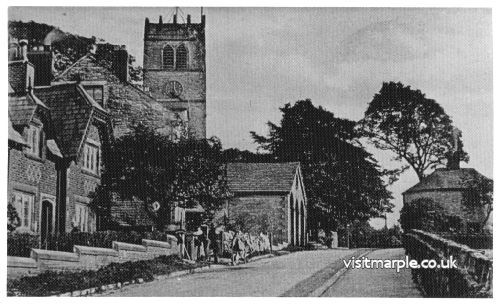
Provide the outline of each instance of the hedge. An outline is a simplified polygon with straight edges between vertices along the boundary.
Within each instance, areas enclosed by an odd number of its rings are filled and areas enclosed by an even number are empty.
[[[44,296],[53,295],[96,287],[100,288],[101,286],[120,282],[124,282],[134,280],[141,278],[147,281],[152,281],[155,275],[167,274],[177,271],[191,269],[206,265],[206,263],[188,263],[181,260],[175,255],[161,256],[154,259],[133,262],[117,263],[113,263],[96,271],[86,270],[78,272],[61,272],[47,271],[35,276],[29,277],[25,277],[15,280],[9,280],[7,284],[7,296]]]
[[[8,233],[7,242],[7,255],[10,256],[26,257],[30,257],[31,249],[39,247],[39,237],[40,236],[26,233]]]
[[[149,239],[163,241],[168,241],[167,233],[161,232],[134,232],[104,231],[100,232],[88,233],[83,232],[59,234],[50,235],[40,246],[39,235],[28,234],[24,233],[8,233],[8,256],[30,257],[31,248],[40,248],[59,251],[69,252],[73,252],[73,246],[78,245],[107,248],[111,248],[113,241],[125,242],[135,244],[142,244],[142,239]]]

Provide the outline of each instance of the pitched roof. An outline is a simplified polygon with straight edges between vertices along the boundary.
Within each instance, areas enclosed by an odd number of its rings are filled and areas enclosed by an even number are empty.
[[[152,127],[159,132],[163,134],[171,134],[172,125],[168,123],[177,120],[176,113],[170,110],[168,106],[155,100],[151,95],[132,83],[120,80],[112,69],[102,61],[100,61],[93,55],[89,53],[78,60],[55,78],[55,82],[71,82],[77,78],[82,78],[82,84],[97,82],[104,82],[112,88],[109,92],[109,96],[106,102],[106,107],[113,122],[114,136],[119,137],[129,132],[132,124],[140,122]]]
[[[18,144],[27,146],[27,144],[23,137],[14,129],[12,123],[9,118],[8,136],[8,140]]]
[[[415,185],[402,193],[409,193],[423,191],[432,191],[446,189],[465,189],[469,187],[470,182],[475,181],[482,179],[489,179],[480,173],[476,170],[472,168],[463,168],[455,170],[450,170],[446,168],[437,169],[431,174]]]
[[[292,162],[288,163],[227,163],[227,178],[228,186],[231,192],[269,192],[286,193],[290,192],[297,170],[301,164],[297,162]]]
[[[61,84],[48,87],[35,88],[35,94],[48,105],[51,111],[52,122],[54,128],[57,133],[57,141],[63,154],[69,156],[75,156],[77,155],[92,116],[92,112],[97,109],[100,111],[105,112],[96,102],[91,99],[82,87],[78,84]]]
[[[27,92],[29,93],[18,95],[9,95],[9,116],[11,121],[13,125],[29,124],[38,106],[46,108],[48,107],[31,92]]]

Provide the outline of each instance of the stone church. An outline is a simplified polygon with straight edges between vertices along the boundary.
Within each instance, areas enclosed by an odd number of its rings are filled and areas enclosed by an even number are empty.
[[[206,138],[206,81],[205,58],[205,16],[201,15],[201,23],[191,23],[191,16],[187,15],[186,23],[177,23],[177,14],[174,14],[172,23],[163,23],[161,15],[158,23],[152,23],[146,17],[144,33],[144,43],[143,84],[145,89],[151,93],[152,97],[173,111],[186,122],[190,136],[197,138]]]

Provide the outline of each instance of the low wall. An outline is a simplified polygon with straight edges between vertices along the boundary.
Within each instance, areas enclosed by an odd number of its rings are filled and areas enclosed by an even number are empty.
[[[8,279],[13,279],[25,276],[35,275],[45,271],[64,271],[95,270],[114,262],[121,262],[145,260],[152,259],[164,255],[172,255],[179,254],[179,248],[176,237],[172,236],[168,242],[142,239],[142,245],[137,245],[113,241],[113,249],[74,245],[74,252],[66,252],[38,249],[31,249],[31,258],[9,256],[7,265],[8,275]]]
[[[435,234],[429,233],[419,230],[412,230],[404,236],[404,247],[408,255],[412,258],[420,262],[424,259],[435,259],[439,264],[442,259],[448,259],[451,255],[455,259],[458,268],[452,269],[412,269],[413,280],[419,285],[426,295],[433,297],[492,297],[493,260],[484,255],[477,250],[472,249],[464,245],[443,238]]]

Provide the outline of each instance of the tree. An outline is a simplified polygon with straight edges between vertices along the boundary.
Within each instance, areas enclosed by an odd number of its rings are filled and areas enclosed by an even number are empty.
[[[275,161],[274,157],[270,154],[263,154],[251,152],[247,150],[242,150],[235,148],[230,148],[223,151],[223,158],[225,162],[235,162],[262,163],[271,162]]]
[[[365,221],[371,218],[380,216],[385,212],[390,212],[392,207],[389,201],[391,194],[387,190],[383,180],[384,173],[380,168],[373,156],[366,151],[359,142],[355,127],[356,123],[350,120],[337,118],[330,112],[320,107],[314,106],[310,100],[297,101],[294,105],[287,104],[280,109],[283,114],[280,125],[268,122],[269,132],[268,136],[262,136],[251,131],[253,139],[258,143],[260,148],[268,152],[274,156],[276,161],[284,162],[297,161],[301,162],[309,203],[314,203],[309,208],[309,220],[320,220],[322,227],[326,229],[335,229],[341,224],[347,224],[356,220]],[[312,229],[318,224],[311,224]]]
[[[375,147],[384,150],[390,150],[396,154],[395,159],[399,161],[404,160],[416,173],[420,181],[425,176],[427,170],[434,169],[440,165],[444,165],[447,160],[451,160],[453,154],[459,152],[458,160],[468,161],[468,154],[462,150],[463,144],[460,138],[460,133],[456,133],[457,147],[453,150],[455,145],[452,121],[441,106],[434,100],[428,98],[419,90],[414,90],[400,83],[384,82],[379,92],[374,97],[365,113],[364,119],[360,121],[360,127],[364,134]],[[401,170],[407,170],[408,165]]]
[[[407,231],[412,229],[416,229],[434,232],[449,232],[459,230],[461,225],[461,218],[457,216],[448,216],[440,204],[429,198],[417,198],[409,203],[405,203],[400,213],[400,223],[403,230]]]
[[[13,231],[20,225],[21,221],[17,212],[14,206],[10,203],[8,203],[7,215],[8,219],[8,232],[12,232]]]
[[[465,182],[467,188],[463,194],[463,198],[462,202],[465,208],[470,214],[475,215],[479,211],[484,212],[484,217],[481,223],[481,229],[483,229],[491,215],[493,208],[493,180],[483,177],[478,177]]]
[[[144,208],[156,223],[157,227],[161,228],[168,223],[172,205],[190,209],[200,204],[205,210],[209,214],[219,208],[228,194],[224,173],[224,166],[221,161],[222,150],[220,141],[216,138],[197,140],[183,139],[178,142],[171,142],[167,136],[160,135],[150,128],[143,125],[134,126],[131,132],[116,140],[109,152],[103,156],[105,166],[102,176],[102,182],[94,197],[94,207],[105,214],[109,214],[109,207],[116,196],[125,199],[133,199],[144,203]],[[160,204],[160,209],[154,209],[155,201]]]

